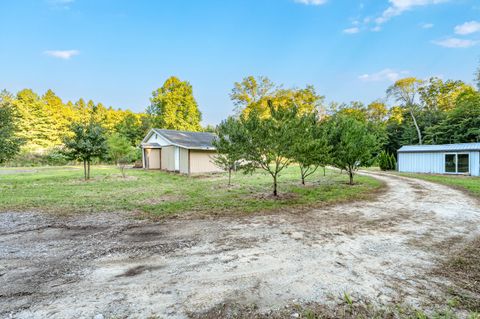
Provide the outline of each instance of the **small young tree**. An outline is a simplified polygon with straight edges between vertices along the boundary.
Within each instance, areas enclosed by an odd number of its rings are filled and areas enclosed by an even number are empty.
[[[354,180],[354,175],[360,166],[367,166],[371,165],[374,155],[377,150],[378,146],[377,138],[369,132],[366,124],[348,115],[336,115],[330,119],[329,127],[330,143],[333,147],[332,158],[332,163],[338,168],[346,171],[349,175],[349,184],[353,186]]]
[[[305,179],[314,173],[320,166],[325,167],[329,159],[331,148],[328,142],[328,137],[324,128],[320,122],[316,113],[312,113],[297,117],[296,124],[292,133],[292,137],[294,141],[290,156],[295,162],[299,164],[301,176],[302,185],[305,185]]]
[[[13,157],[20,151],[20,147],[24,142],[21,138],[17,137],[18,127],[15,112],[11,102],[10,101],[10,97],[8,93],[4,91],[0,93],[0,164],[5,162]]]
[[[232,171],[240,169],[240,163],[242,155],[241,144],[238,142],[242,139],[243,133],[240,121],[232,117],[229,117],[218,126],[217,131],[217,137],[212,144],[216,147],[218,153],[213,159],[214,164],[220,168],[228,172],[228,186],[231,186],[231,177]]]
[[[135,154],[135,149],[131,145],[129,140],[125,137],[119,134],[112,134],[108,139],[108,152],[109,158],[115,162],[115,163],[120,169],[123,178],[125,178],[125,169],[126,165],[130,163],[134,160]]]
[[[88,123],[73,123],[70,130],[73,132],[73,136],[64,138],[65,154],[69,159],[83,161],[85,181],[90,178],[90,169],[91,161],[95,158],[102,158],[108,153],[108,148],[104,130],[101,126],[93,122]]]
[[[276,109],[269,101],[271,117],[262,119],[257,111],[250,112],[248,116],[242,116],[240,120],[244,135],[232,142],[237,145],[241,151],[244,162],[242,169],[247,172],[252,172],[257,169],[261,169],[270,174],[273,180],[273,195],[278,197],[278,178],[280,172],[291,164],[292,160],[290,156],[294,141],[292,134],[294,133],[295,119],[299,111],[295,106]]]

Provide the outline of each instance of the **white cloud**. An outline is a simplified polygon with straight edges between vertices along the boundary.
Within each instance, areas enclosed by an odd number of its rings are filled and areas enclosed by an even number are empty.
[[[345,29],[342,31],[347,34],[355,34],[360,32],[360,29],[357,27],[353,27]]]
[[[463,24],[459,25],[455,27],[455,33],[459,35],[466,35],[478,32],[480,32],[480,22],[474,21],[469,21],[471,22],[466,22]]]
[[[453,38],[448,38],[446,39],[437,41],[433,41],[434,44],[444,47],[449,48],[468,48],[474,46],[480,42],[477,41],[465,39]]]
[[[326,0],[295,0],[296,4],[297,3],[308,5],[322,5],[326,3],[328,1]]]
[[[420,26],[424,29],[430,29],[434,27],[434,24],[430,23],[425,23]]]
[[[390,6],[382,13],[383,14],[374,21],[378,24],[382,24],[386,22],[392,18],[400,15],[406,11],[410,10],[415,7],[424,6],[442,3],[450,0],[389,0]]]
[[[393,82],[397,80],[403,75],[408,74],[408,71],[397,71],[387,68],[378,72],[369,74],[364,74],[359,76],[358,78],[362,81],[367,82],[371,82],[388,81]]]
[[[47,55],[53,57],[67,60],[74,56],[78,55],[81,53],[77,50],[48,50],[44,52]]]

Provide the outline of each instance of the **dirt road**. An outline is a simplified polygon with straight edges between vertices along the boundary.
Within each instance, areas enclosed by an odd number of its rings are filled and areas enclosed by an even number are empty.
[[[429,293],[439,293],[435,286],[443,280],[429,275],[429,269],[445,251],[445,242],[458,237],[472,237],[480,232],[480,209],[477,202],[461,192],[428,182],[381,174],[374,174],[388,185],[388,190],[375,201],[339,205],[302,213],[283,213],[246,217],[231,217],[194,220],[170,220],[158,223],[134,220],[125,214],[100,214],[60,217],[36,213],[0,213],[0,318],[59,318],[128,317],[143,318],[153,315],[171,318],[184,318],[188,312],[204,311],[220,303],[256,304],[262,312],[294,302],[328,302],[345,292],[377,302],[402,301],[417,305],[429,300]]]

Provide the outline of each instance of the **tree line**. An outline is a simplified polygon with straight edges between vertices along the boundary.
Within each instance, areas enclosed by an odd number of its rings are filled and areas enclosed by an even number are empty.
[[[151,102],[143,113],[136,113],[129,110],[115,109],[93,101],[81,98],[75,102],[69,101],[65,102],[50,89],[41,96],[30,89],[21,90],[14,95],[6,91],[0,92],[0,164],[12,160],[24,165],[28,163],[28,159],[39,160],[41,164],[65,164],[71,157],[65,155],[66,139],[80,134],[81,129],[86,137],[93,132],[101,132],[106,141],[116,141],[137,148],[136,155],[129,156],[131,161],[139,159],[141,155],[138,149],[140,143],[148,131],[153,127],[178,130],[199,131],[213,128],[201,128],[201,114],[193,94],[192,86],[186,81],[182,81],[175,77],[171,77],[165,81],[163,86],[152,93]],[[103,156],[92,156],[89,161],[100,158],[107,161],[115,161],[104,148]]]
[[[248,171],[263,169],[271,174],[275,185],[281,171],[293,162],[298,163],[302,182],[320,167],[334,165],[348,172],[352,183],[354,173],[358,167],[377,160],[385,168],[393,168],[397,149],[406,144],[430,144],[475,142],[480,141],[480,94],[477,89],[461,81],[435,78],[424,80],[411,77],[398,80],[386,89],[385,96],[368,104],[358,102],[325,104],[325,97],[318,94],[312,85],[301,88],[285,88],[264,77],[249,76],[234,84],[230,96],[235,106],[235,113],[217,127],[201,127],[201,114],[190,83],[174,77],[167,79],[162,86],[152,93],[150,104],[142,114],[118,109],[82,99],[64,102],[51,89],[41,96],[29,89],[24,89],[14,95],[4,91],[0,95],[0,164],[16,158],[23,158],[33,153],[53,159],[75,159],[85,163],[87,178],[89,164],[94,160],[102,159],[117,163],[139,159],[138,145],[151,127],[191,131],[214,131],[218,133],[217,146],[222,156],[218,157],[217,164],[229,171],[238,168]],[[83,145],[84,150],[71,151],[74,143]],[[480,86],[480,68],[476,74],[475,82]],[[90,156],[79,156],[83,152],[90,152]],[[93,144],[102,146],[93,151]]]

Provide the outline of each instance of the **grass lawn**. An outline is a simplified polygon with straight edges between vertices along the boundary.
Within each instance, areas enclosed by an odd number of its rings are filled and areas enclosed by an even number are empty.
[[[61,167],[12,169],[6,168],[0,169],[0,211],[17,210],[34,210],[58,213],[127,211],[157,216],[186,213],[248,213],[286,208],[300,209],[304,206],[315,206],[334,202],[369,198],[382,186],[380,182],[370,177],[356,176],[357,185],[351,186],[346,184],[348,176],[328,169],[325,178],[321,170],[309,177],[307,185],[302,187],[299,182],[299,167],[290,167],[283,171],[279,181],[279,200],[271,196],[271,177],[265,173],[258,172],[252,175],[234,174],[231,187],[227,187],[227,176],[224,174],[190,177],[166,172],[131,169],[127,170],[127,178],[123,179],[117,168],[109,166],[93,166],[92,171],[93,179],[87,182],[82,179],[83,170],[79,167]]]
[[[480,197],[480,177],[479,177],[448,175],[421,174],[401,173],[399,174],[403,176],[417,178],[433,182],[435,182],[454,187],[458,189],[466,190],[471,194],[477,197]]]

